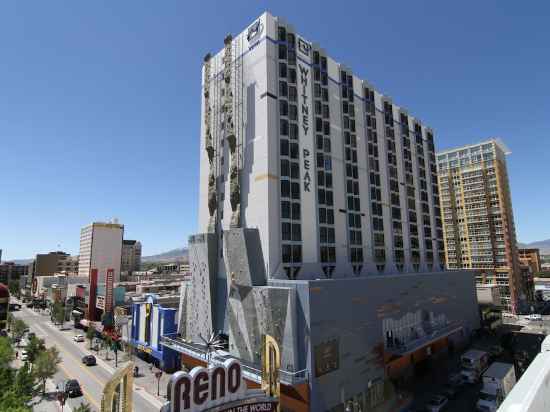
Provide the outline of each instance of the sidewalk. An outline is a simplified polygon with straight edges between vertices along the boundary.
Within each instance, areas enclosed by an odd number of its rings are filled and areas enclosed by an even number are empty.
[[[43,398],[41,391],[41,388],[39,388],[39,393],[33,397],[29,405],[36,412],[59,412],[62,410],[60,404],[57,399],[57,395],[56,386],[52,379],[48,379],[46,382],[46,394]],[[21,359],[15,359],[12,363],[15,368],[19,369],[22,365]],[[72,412],[72,408],[67,404],[63,407],[63,412]]]
[[[139,358],[134,354],[131,359],[139,369],[139,376],[134,378],[134,383],[136,391],[144,391],[158,400],[163,403],[167,401],[166,394],[168,382],[172,375],[165,372],[163,372],[160,380],[160,396],[157,396],[157,389],[158,382],[155,374],[158,370],[155,366],[151,372],[151,364]],[[115,368],[115,359],[114,352],[110,351],[109,354],[109,360],[105,360],[105,350],[101,350],[98,352],[88,350],[88,345],[86,345],[86,350],[93,354],[99,362],[101,361],[108,365],[114,372]],[[129,362],[129,356],[126,352],[118,351],[118,367],[125,365]]]

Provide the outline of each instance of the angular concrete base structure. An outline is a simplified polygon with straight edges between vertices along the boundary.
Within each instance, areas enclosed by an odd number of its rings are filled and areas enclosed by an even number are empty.
[[[261,339],[264,334],[274,336],[281,349],[281,382],[292,383],[298,371],[309,383],[309,411],[328,410],[352,402],[363,404],[372,399],[388,379],[410,373],[414,365],[466,340],[479,323],[474,273],[461,271],[356,277],[316,280],[266,280],[257,230],[239,228],[223,232],[223,252],[226,276],[218,276],[216,263],[218,246],[213,234],[193,236],[190,240],[190,256],[193,279],[182,291],[180,332],[187,341],[199,343],[220,325],[229,337],[229,353],[250,365],[260,369]]]

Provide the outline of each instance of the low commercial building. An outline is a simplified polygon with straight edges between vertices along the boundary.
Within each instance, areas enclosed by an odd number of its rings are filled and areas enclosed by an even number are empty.
[[[544,300],[550,300],[550,278],[547,278],[538,277],[534,278],[534,289],[535,295],[541,296],[540,297]]]
[[[496,306],[500,306],[500,289],[499,285],[495,284],[476,284],[476,292],[478,303],[481,304]]]
[[[76,276],[78,273],[78,266],[79,256],[72,256],[62,251],[55,251],[44,254],[37,254],[32,262],[28,265],[29,275],[34,278],[40,276],[51,276],[57,273],[65,273],[70,276]]]
[[[28,266],[26,265],[17,264],[13,262],[3,262],[0,266],[0,283],[5,283],[3,284],[8,285],[11,280],[18,280],[22,277],[28,275]]]
[[[140,357],[155,364],[159,368],[166,371],[173,371],[179,368],[180,364],[180,357],[177,351],[165,346],[161,345],[161,336],[174,336],[177,331],[177,325],[176,321],[177,309],[165,307],[158,302],[158,297],[153,294],[145,296],[145,301],[134,303],[131,310],[132,315],[131,328],[131,334],[129,342],[135,349]]]
[[[9,306],[10,294],[8,289],[6,285],[0,282],[0,330],[3,330],[7,328],[7,318],[9,310]]]
[[[519,248],[518,253],[519,259],[521,263],[527,265],[531,268],[531,273],[536,274],[541,271],[541,260],[540,253],[539,249],[533,248],[528,249],[524,248]]]
[[[140,242],[135,240],[123,240],[122,246],[121,265],[121,271],[130,273],[134,271],[140,271],[141,261],[142,247]]]

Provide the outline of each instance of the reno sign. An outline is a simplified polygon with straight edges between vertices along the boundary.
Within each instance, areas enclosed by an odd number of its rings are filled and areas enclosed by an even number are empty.
[[[228,359],[221,366],[201,367],[196,367],[188,373],[180,371],[175,373],[169,382],[168,391],[170,401],[169,412],[227,411],[244,412],[263,411],[275,411],[277,406],[276,399],[266,397],[264,392],[260,390],[248,390],[242,376],[242,369],[240,363],[235,359]]]
[[[262,355],[261,388],[249,389],[243,377],[243,371],[240,362],[235,358],[226,359],[221,364],[221,359],[215,364],[210,363],[208,367],[196,367],[189,372],[176,372],[169,381],[167,391],[169,401],[161,407],[161,412],[280,412],[279,400],[280,396],[280,382],[279,378],[280,360],[279,346],[274,338],[268,335],[262,335]]]

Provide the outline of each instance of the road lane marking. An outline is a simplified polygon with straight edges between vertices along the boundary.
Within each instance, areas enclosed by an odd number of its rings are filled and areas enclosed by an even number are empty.
[[[91,394],[86,391],[81,384],[81,389],[85,398],[93,404],[97,409],[101,409],[99,404],[94,399],[91,395]],[[74,378],[73,374],[68,371],[62,364],[57,365],[61,368],[61,369],[69,378],[73,377]]]
[[[75,345],[71,338],[63,333],[48,322],[44,322],[44,325],[51,329],[55,333],[48,333],[40,324],[34,324],[30,327],[36,327],[48,337],[60,344],[63,339],[64,341],[70,345]],[[155,406],[155,407],[164,405],[164,402],[158,399],[148,392],[142,387],[138,385],[134,382],[134,394],[141,397],[146,402]],[[63,350],[60,354],[65,354],[72,358],[81,369],[97,383],[98,383],[102,390],[107,382],[102,382],[86,368],[81,365],[81,360],[77,358],[67,350]],[[104,363],[101,366],[107,374],[114,374],[115,370],[101,360],[98,355],[95,359],[99,360],[98,365]],[[76,344],[75,348],[86,355],[91,351],[86,351]],[[32,313],[35,318],[41,318],[42,316],[36,313]]]

